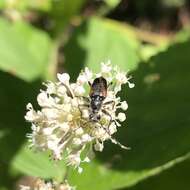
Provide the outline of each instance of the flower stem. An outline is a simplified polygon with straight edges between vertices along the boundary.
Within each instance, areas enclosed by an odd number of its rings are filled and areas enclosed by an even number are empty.
[[[70,166],[66,166],[66,168],[65,173],[63,178],[63,182],[67,181],[69,174],[70,170]]]

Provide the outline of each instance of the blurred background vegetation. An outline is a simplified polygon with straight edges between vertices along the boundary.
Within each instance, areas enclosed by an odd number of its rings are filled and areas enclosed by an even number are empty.
[[[91,164],[84,165],[84,171],[80,176],[74,171],[70,172],[69,183],[76,185],[78,190],[164,190],[187,190],[190,186],[190,118],[189,114],[190,62],[190,1],[186,0],[63,0],[0,0],[0,108],[1,112],[0,119],[0,190],[11,190],[17,189],[18,184],[32,183],[32,177],[39,176],[48,179],[55,178],[60,181],[64,174],[64,163],[52,164],[47,155],[39,153],[35,153],[27,148],[25,135],[30,131],[30,126],[24,121],[25,107],[28,102],[36,104],[36,96],[42,86],[41,81],[54,80],[57,72],[68,72],[74,81],[81,69],[87,66],[97,72],[100,62],[111,59],[112,63],[118,65],[125,71],[130,70],[136,87],[130,91],[126,86],[121,95],[123,99],[127,99],[129,106],[127,121],[115,137],[121,142],[131,147],[131,151],[126,151],[108,142],[103,153],[97,154]]]

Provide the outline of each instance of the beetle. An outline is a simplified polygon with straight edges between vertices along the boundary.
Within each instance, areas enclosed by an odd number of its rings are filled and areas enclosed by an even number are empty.
[[[90,102],[91,113],[89,117],[89,118],[91,121],[95,121],[95,122],[100,120],[100,115],[98,114],[102,107],[104,101],[107,95],[107,89],[108,87],[106,79],[102,77],[97,77],[99,78],[95,78],[92,84],[89,82],[90,87],[91,87],[89,95],[90,99],[89,98]]]
[[[109,126],[113,120],[110,114],[106,109],[105,106],[111,104],[112,104],[113,107],[115,104],[115,102],[113,100],[105,102],[103,101],[106,99],[107,95],[108,87],[113,83],[108,84],[106,79],[105,78],[101,76],[94,79],[94,80],[92,83],[88,82],[88,83],[90,87],[89,97],[82,97],[83,99],[86,103],[80,106],[88,107],[90,112],[89,117],[89,122],[98,122],[101,120],[101,116],[100,112],[101,112],[110,117],[110,121]]]

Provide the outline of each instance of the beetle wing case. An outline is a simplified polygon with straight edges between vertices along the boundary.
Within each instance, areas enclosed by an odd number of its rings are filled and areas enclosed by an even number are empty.
[[[97,95],[105,97],[107,96],[107,83],[106,79],[102,78],[104,77],[99,77],[95,79],[94,79],[93,83],[92,83],[90,92],[90,96]]]

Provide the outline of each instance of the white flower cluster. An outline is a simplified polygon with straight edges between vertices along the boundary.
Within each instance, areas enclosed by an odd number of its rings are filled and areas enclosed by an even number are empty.
[[[32,186],[20,185],[20,190],[75,190],[75,188],[70,186],[67,182],[67,181],[63,184],[59,184],[55,182],[45,182],[44,180],[38,179],[37,179],[34,184],[30,185]]]
[[[55,83],[51,82],[46,83],[45,85],[47,89],[40,92],[37,98],[38,103],[41,108],[41,111],[35,111],[30,103],[27,106],[27,112],[25,118],[28,121],[32,123],[32,133],[27,135],[30,139],[31,145],[40,150],[50,150],[54,159],[58,160],[65,159],[68,165],[71,165],[78,169],[79,173],[83,171],[79,164],[82,162],[90,162],[89,155],[90,150],[94,149],[97,151],[102,151],[104,147],[104,141],[110,140],[114,143],[119,145],[123,148],[127,148],[115,140],[112,136],[117,130],[117,126],[121,126],[120,122],[125,121],[126,117],[124,112],[118,112],[118,109],[124,111],[128,108],[127,101],[121,101],[119,97],[116,96],[121,89],[121,85],[127,83],[131,89],[135,85],[129,82],[130,77],[128,78],[125,72],[120,71],[115,65],[113,68],[109,62],[105,64],[101,62],[101,72],[97,74],[93,74],[87,67],[79,75],[75,83],[70,83],[70,76],[65,73],[57,75],[59,81]],[[106,96],[102,103],[102,107],[99,111],[99,121],[92,121],[89,116],[93,114],[89,92],[91,87],[89,84],[93,84],[94,79],[98,77],[103,77],[107,82],[108,86],[105,90],[107,91]]]

